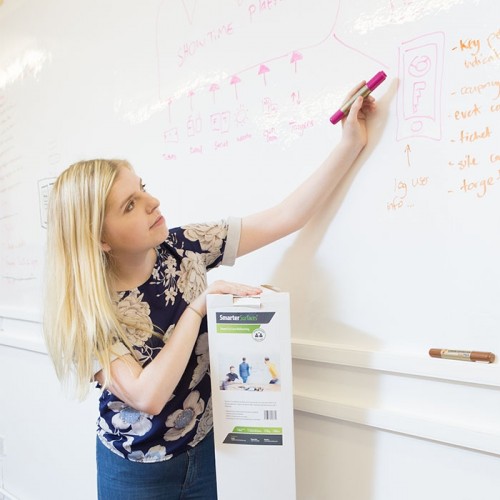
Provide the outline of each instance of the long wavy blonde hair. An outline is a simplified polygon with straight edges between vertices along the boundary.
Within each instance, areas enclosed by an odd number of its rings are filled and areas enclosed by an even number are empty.
[[[103,160],[99,159],[75,163],[69,167],[57,178],[50,195],[48,210],[46,269],[46,287],[44,313],[44,334],[48,351],[59,379],[64,384],[73,385],[79,398],[83,399],[87,394],[94,375],[94,365],[97,360],[104,372],[105,386],[110,380],[110,361],[113,345],[120,340],[133,352],[123,327],[124,319],[119,317],[111,284],[112,270],[108,256],[101,246],[101,238],[107,197],[121,167],[132,168],[125,160]]]

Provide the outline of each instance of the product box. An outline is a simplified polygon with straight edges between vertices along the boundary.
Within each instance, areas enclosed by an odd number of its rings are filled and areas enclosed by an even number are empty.
[[[260,297],[235,297],[231,295],[208,295],[207,302],[212,393],[218,496],[219,500],[270,498],[274,500],[292,500],[296,498],[291,345],[289,294],[280,292],[266,291]]]

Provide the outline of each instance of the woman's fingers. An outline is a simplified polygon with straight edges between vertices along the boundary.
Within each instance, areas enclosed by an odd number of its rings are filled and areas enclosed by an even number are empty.
[[[260,294],[263,291],[258,287],[253,286],[240,283],[230,282],[219,280],[210,285],[207,289],[207,293],[212,294],[217,294],[217,293],[238,295],[243,296]]]
[[[366,82],[367,81],[363,80],[350,90],[346,96],[344,102],[346,102],[356,94],[366,83]]]

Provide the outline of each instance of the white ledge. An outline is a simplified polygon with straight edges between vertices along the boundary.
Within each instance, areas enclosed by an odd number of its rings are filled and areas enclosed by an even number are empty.
[[[431,358],[427,352],[416,355],[386,351],[379,351],[302,339],[294,338],[292,342],[292,354],[294,359],[360,368],[379,371],[458,382],[496,387],[500,387],[500,366],[498,361],[490,364],[484,363],[451,360]]]
[[[0,317],[0,345],[6,346],[29,351],[46,354],[47,352],[42,334],[42,325],[38,322],[29,320],[13,319],[9,317]]]
[[[461,447],[500,456],[500,433],[464,426],[451,424],[443,421],[426,419],[410,414],[393,411],[345,405],[335,401],[310,397],[299,393],[294,393],[294,406],[295,410],[358,424],[415,437]]]

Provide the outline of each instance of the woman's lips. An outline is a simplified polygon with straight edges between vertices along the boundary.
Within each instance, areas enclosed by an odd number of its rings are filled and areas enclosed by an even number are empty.
[[[164,218],[163,216],[159,216],[150,228],[151,229],[152,229],[164,223]]]

